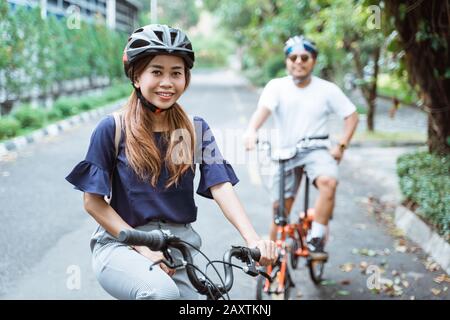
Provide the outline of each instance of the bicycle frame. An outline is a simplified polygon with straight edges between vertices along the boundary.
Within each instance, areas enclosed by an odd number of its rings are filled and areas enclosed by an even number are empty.
[[[289,273],[288,264],[289,252],[291,256],[291,263],[296,262],[299,257],[309,258],[309,252],[306,243],[306,235],[311,226],[314,216],[313,212],[309,210],[309,188],[310,180],[302,167],[302,176],[305,175],[305,186],[303,204],[304,211],[297,221],[293,223],[288,223],[288,216],[285,209],[284,197],[285,181],[285,170],[286,164],[290,159],[278,159],[279,169],[279,203],[277,212],[274,218],[274,222],[277,227],[277,231],[276,244],[280,254],[280,258],[274,268],[268,266],[267,273],[274,277],[273,273],[275,273],[277,278],[277,287],[275,292],[270,292],[270,282],[266,279],[263,288],[264,293],[269,294],[273,293],[278,294],[285,293],[285,299],[288,292],[286,286],[292,286],[293,284]],[[288,244],[287,239],[291,239],[294,246]]]

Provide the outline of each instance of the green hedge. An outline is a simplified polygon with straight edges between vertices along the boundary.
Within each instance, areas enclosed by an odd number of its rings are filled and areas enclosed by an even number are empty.
[[[4,118],[0,118],[0,140],[15,137],[18,133],[20,129],[20,123],[18,120],[11,117],[6,117]]]
[[[50,14],[46,20],[41,18],[39,6],[31,9],[24,6],[18,6],[13,10],[6,1],[0,1],[0,72],[3,76],[0,87],[7,94],[7,98],[22,99],[23,87],[38,88],[44,93],[66,81],[82,78],[106,77],[110,79],[123,78],[122,52],[128,35],[122,32],[109,30],[101,20],[96,20],[91,23],[81,22],[79,28],[69,28],[65,18],[58,19]],[[27,77],[17,77],[17,74],[26,73]]]
[[[28,105],[20,105],[15,112],[11,115],[0,119],[0,140],[12,138],[16,136],[26,134],[31,130],[40,128],[55,121],[66,118],[79,113],[102,106],[130,95],[132,88],[129,83],[115,83],[101,95],[91,96],[87,96],[80,98],[60,98],[55,102],[50,110],[42,108],[33,108]]]
[[[397,163],[397,172],[400,178],[400,187],[407,200],[412,201],[418,205],[417,213],[437,228],[438,232],[448,240],[450,239],[450,156],[441,156],[424,152],[418,152],[403,155],[398,158]]]

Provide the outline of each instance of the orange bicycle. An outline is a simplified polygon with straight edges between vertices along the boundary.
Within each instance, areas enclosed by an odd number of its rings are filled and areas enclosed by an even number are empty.
[[[271,155],[271,146],[269,142],[265,142],[260,144],[267,153],[270,154],[270,158],[278,162],[280,178],[279,189],[279,205],[278,210],[274,218],[274,222],[277,227],[276,245],[279,251],[279,257],[277,261],[273,266],[269,266],[266,271],[274,281],[271,281],[261,276],[257,278],[256,300],[271,299],[288,300],[290,297],[290,289],[295,286],[292,277],[292,271],[298,267],[299,258],[305,258],[311,279],[315,284],[319,284],[322,280],[323,273],[325,264],[327,260],[315,260],[310,257],[306,241],[306,237],[311,228],[314,217],[314,208],[309,208],[309,191],[310,181],[303,167],[302,172],[306,177],[303,204],[303,211],[294,219],[297,221],[289,223],[289,213],[285,210],[284,201],[285,179],[284,173],[287,161],[295,157],[297,153],[297,148],[286,153],[280,153],[276,156]]]

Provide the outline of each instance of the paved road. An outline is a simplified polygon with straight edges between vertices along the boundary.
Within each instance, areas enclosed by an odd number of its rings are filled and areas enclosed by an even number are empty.
[[[76,127],[55,138],[33,145],[0,161],[0,212],[3,222],[0,226],[1,259],[0,264],[0,299],[111,299],[97,283],[91,271],[88,239],[94,227],[93,221],[82,208],[81,194],[63,179],[74,165],[84,157],[91,132],[96,124],[96,120]],[[435,299],[450,298],[445,282],[438,285],[432,280],[443,271],[428,271],[423,262],[425,258],[420,252],[403,252],[403,243],[391,235],[383,214],[399,197],[394,173],[396,156],[411,149],[368,149],[349,149],[341,168],[342,182],[338,190],[335,217],[331,224],[332,235],[328,246],[331,256],[326,269],[326,282],[321,287],[312,285],[303,267],[293,275],[297,286],[290,299]],[[246,83],[229,72],[194,73],[193,82],[181,102],[189,113],[201,116],[208,121],[222,146],[222,151],[232,163],[241,182],[235,187],[258,231],[265,236],[270,219],[270,204],[254,164],[249,164],[252,154],[244,154],[240,144],[241,133],[259,97]],[[243,244],[239,234],[225,219],[213,201],[197,196],[196,200],[200,210],[195,226],[203,238],[203,251],[216,260],[232,244]],[[385,270],[382,277],[396,282],[403,292],[386,290],[377,295],[368,289],[366,283],[369,276],[360,272],[360,264],[382,266]],[[254,299],[255,280],[238,272],[231,297],[238,299]],[[369,204],[378,204],[377,199],[381,199],[382,212]],[[398,292],[398,297],[391,297],[389,293]],[[414,248],[414,244],[406,243],[406,248]],[[435,266],[428,260],[427,265],[429,269]],[[76,275],[80,275],[80,282],[74,281]]]

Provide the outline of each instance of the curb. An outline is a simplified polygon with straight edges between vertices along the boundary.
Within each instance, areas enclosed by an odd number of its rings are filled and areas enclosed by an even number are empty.
[[[410,141],[390,141],[387,140],[383,141],[352,141],[350,145],[350,147],[364,148],[377,147],[382,147],[386,148],[393,147],[422,147],[427,146],[426,142]]]
[[[447,274],[450,274],[450,244],[443,239],[419,218],[419,217],[404,206],[399,205],[395,212],[395,225],[404,232],[406,236],[415,242],[438,263]]]
[[[20,136],[0,143],[0,157],[1,157],[12,151],[16,151],[22,149],[28,145],[34,143],[41,141],[46,137],[52,136],[56,136],[79,124],[92,120],[104,115],[121,106],[129,98],[125,98],[98,108],[84,112],[59,121],[32,132],[25,136]]]

